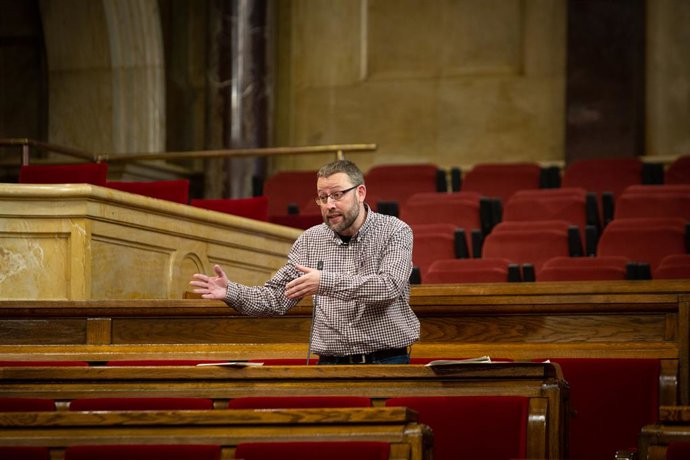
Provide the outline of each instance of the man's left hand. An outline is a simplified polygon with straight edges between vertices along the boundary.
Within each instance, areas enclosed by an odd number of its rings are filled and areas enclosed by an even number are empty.
[[[320,270],[296,264],[295,263],[295,268],[304,274],[290,282],[286,285],[285,296],[290,299],[300,298],[311,295],[317,294],[320,281],[321,274]]]

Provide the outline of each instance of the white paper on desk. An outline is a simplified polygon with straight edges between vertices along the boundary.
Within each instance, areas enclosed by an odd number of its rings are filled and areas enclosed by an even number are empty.
[[[208,366],[215,366],[236,367],[250,367],[263,366],[264,363],[260,362],[250,362],[234,361],[229,362],[205,363],[200,363],[196,364],[197,367]]]
[[[490,356],[480,356],[482,357],[464,359],[460,360],[435,360],[430,362],[425,365],[428,367],[441,366],[458,364],[473,363],[492,363]]]

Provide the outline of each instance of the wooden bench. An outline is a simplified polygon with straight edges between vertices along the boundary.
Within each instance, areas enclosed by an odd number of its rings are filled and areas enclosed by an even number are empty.
[[[70,445],[155,444],[208,444],[221,445],[224,459],[233,458],[235,446],[241,442],[284,441],[383,441],[391,444],[391,460],[426,460],[432,458],[432,434],[427,426],[417,423],[417,413],[406,408],[382,408],[248,410],[164,411],[38,412],[0,413],[0,446],[42,446],[51,448],[51,459],[60,458],[61,450]]]
[[[83,368],[51,367],[0,367],[0,391],[4,396],[48,398],[63,402],[82,397],[189,396],[213,398],[215,407],[223,409],[231,398],[243,396],[353,395],[371,397],[375,406],[383,406],[385,399],[398,396],[521,396],[529,398],[527,441],[530,458],[563,458],[567,408],[567,387],[557,365],[549,363],[497,363],[483,364],[473,363],[434,368],[416,365],[336,366],[266,366],[239,368],[218,366],[198,367],[87,367]]]
[[[670,443],[678,441],[690,442],[690,406],[661,406],[659,416],[659,423],[652,425],[645,426],[642,430],[638,442],[638,452],[636,457],[632,457],[641,460],[666,460],[666,450]]]

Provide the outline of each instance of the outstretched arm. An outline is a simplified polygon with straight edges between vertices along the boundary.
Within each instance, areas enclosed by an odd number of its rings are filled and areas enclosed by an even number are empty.
[[[224,300],[226,296],[228,283],[229,282],[227,276],[223,270],[219,265],[214,265],[213,269],[217,276],[209,276],[202,274],[193,274],[193,280],[189,283],[196,288],[192,290],[194,293],[201,294],[202,298],[207,299]]]

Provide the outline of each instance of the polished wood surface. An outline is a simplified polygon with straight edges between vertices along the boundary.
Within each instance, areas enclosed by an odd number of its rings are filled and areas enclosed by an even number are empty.
[[[657,358],[677,361],[681,404],[688,403],[688,377],[690,281],[658,281],[570,283],[506,283],[500,284],[415,286],[412,291],[411,304],[421,323],[421,340],[412,347],[413,357],[463,358],[486,355],[519,360],[565,357]],[[80,359],[103,361],[114,359],[257,359],[306,357],[311,317],[311,303],[305,300],[283,317],[260,318],[241,316],[222,302],[197,299],[164,300],[58,301],[0,301],[0,359]]]
[[[417,413],[402,407],[388,408],[374,408],[297,409],[259,410],[149,411],[45,412],[0,413],[0,445],[50,446],[54,456],[59,456],[59,450],[69,445],[96,444],[110,445],[136,442],[140,444],[172,443],[215,444],[223,447],[223,458],[233,458],[234,447],[239,443],[299,439],[303,441],[350,440],[382,441],[391,443],[391,459],[431,460],[433,439],[429,427],[417,423]]]
[[[666,460],[666,449],[671,442],[677,441],[690,442],[690,406],[661,406],[659,413],[659,423],[643,427],[638,440],[638,460]]]
[[[0,367],[0,390],[5,396],[51,398],[62,402],[81,397],[168,396],[189,396],[212,398],[215,407],[223,408],[231,398],[243,396],[353,395],[371,397],[375,406],[382,406],[385,399],[398,396],[431,396],[502,395],[529,397],[529,408],[527,442],[531,458],[559,458],[563,457],[568,396],[568,388],[557,365],[550,363],[470,363],[435,368],[418,365],[318,366],[281,366],[237,367],[215,366],[193,367],[186,366],[114,367],[95,366],[80,368],[54,367]]]

